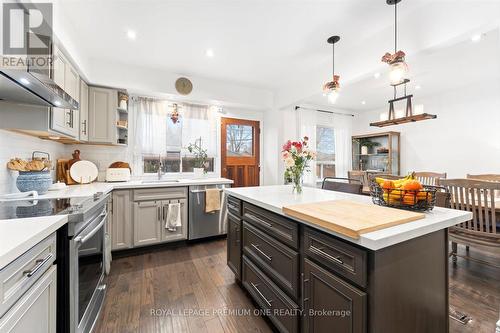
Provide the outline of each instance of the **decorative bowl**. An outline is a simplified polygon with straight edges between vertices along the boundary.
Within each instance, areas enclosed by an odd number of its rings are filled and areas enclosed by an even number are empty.
[[[428,211],[433,209],[435,205],[437,188],[433,186],[423,185],[423,189],[419,190],[404,190],[396,188],[394,189],[383,189],[373,180],[370,186],[370,193],[372,197],[372,201],[377,205],[415,211]]]
[[[19,175],[16,181],[16,185],[19,191],[23,192],[32,191],[37,191],[39,195],[47,192],[52,183],[52,178],[49,171],[19,171]]]

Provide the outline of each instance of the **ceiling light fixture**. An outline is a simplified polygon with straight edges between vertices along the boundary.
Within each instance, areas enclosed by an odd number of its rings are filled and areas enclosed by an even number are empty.
[[[57,106],[60,106],[61,104],[61,102],[60,101],[56,101],[53,103]]]
[[[382,58],[381,61],[386,63],[390,65],[389,77],[391,85],[397,85],[403,83],[408,77],[408,66],[405,61],[405,53],[402,51],[397,49],[397,41],[398,37],[397,32],[397,4],[402,0],[387,0],[387,5],[394,5],[394,54],[386,52]]]
[[[336,101],[339,95],[340,84],[339,83],[340,76],[335,74],[335,50],[334,45],[340,40],[340,36],[332,36],[326,41],[330,44],[332,44],[332,81],[327,82],[323,87],[323,92],[328,95],[328,100],[330,104],[335,104]]]
[[[480,41],[482,37],[481,34],[476,34],[475,36],[474,34],[471,38],[471,41],[474,42],[478,42]]]
[[[361,101],[362,106],[363,105],[366,105],[366,101],[362,100],[364,101]]]
[[[127,37],[132,40],[135,40],[137,36],[136,32],[132,30],[128,30],[127,33]]]
[[[391,86],[393,86],[394,94],[393,99],[389,100],[389,111],[386,119],[371,123],[370,126],[383,127],[405,123],[437,118],[437,116],[435,115],[425,113],[415,114],[413,112],[412,102],[413,94],[407,95],[407,83],[411,81],[408,78],[408,66],[405,61],[405,53],[402,51],[397,49],[397,4],[403,0],[386,0],[387,5],[394,5],[395,25],[395,29],[394,34],[395,38],[394,45],[394,54],[387,53],[386,52],[382,58],[382,62],[388,63],[390,67],[389,77]],[[401,109],[395,110],[395,102],[406,101],[406,110]],[[397,97],[397,87],[402,85],[404,90],[404,95],[400,97]]]
[[[207,49],[205,53],[206,56],[212,58],[210,57],[214,57],[214,53],[213,49]]]
[[[27,85],[31,84],[30,83],[30,81],[28,79],[24,78],[20,78],[20,80],[19,80],[22,84]]]
[[[378,72],[377,72],[375,73],[374,74],[374,78],[377,79],[382,75]]]
[[[421,86],[420,85],[416,85],[415,88],[415,90],[420,90],[421,88]]]

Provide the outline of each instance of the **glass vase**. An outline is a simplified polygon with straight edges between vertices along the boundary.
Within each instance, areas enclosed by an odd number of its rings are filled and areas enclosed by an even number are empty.
[[[292,186],[293,184],[292,192],[294,193],[301,194],[303,190],[303,174],[301,173],[297,173],[293,175],[292,180]]]

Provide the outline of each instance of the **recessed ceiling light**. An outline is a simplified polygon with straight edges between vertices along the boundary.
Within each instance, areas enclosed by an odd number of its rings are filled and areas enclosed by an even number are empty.
[[[21,78],[19,81],[23,84],[25,85],[29,85],[30,83],[30,81],[29,80],[25,78]]]
[[[377,79],[382,75],[378,72],[376,72],[375,74],[374,72],[374,77]]]
[[[473,35],[471,38],[472,42],[478,42],[480,41],[482,37],[481,34],[475,34],[477,35]]]
[[[60,101],[56,101],[53,103],[57,106],[60,106],[61,104],[61,102]]]
[[[206,56],[209,57],[214,57],[214,53],[213,49],[207,49],[205,53]]]
[[[415,88],[417,90],[421,89],[421,86],[420,85],[416,85]]]
[[[366,101],[362,100],[364,101],[361,101],[361,104],[364,105],[366,104]]]
[[[127,37],[132,40],[135,40],[137,36],[136,32],[132,30],[128,30],[127,33]]]

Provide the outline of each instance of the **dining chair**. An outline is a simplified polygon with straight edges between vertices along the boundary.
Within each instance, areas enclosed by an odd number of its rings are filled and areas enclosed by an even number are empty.
[[[455,264],[458,255],[457,250],[457,243],[481,249],[493,254],[500,255],[500,223],[498,217],[500,214],[500,200],[497,196],[500,191],[500,182],[493,182],[471,179],[444,179],[439,182],[451,193],[450,208],[473,212],[473,218],[470,220],[449,228],[449,238],[452,243],[452,249],[450,255]],[[472,258],[467,255],[464,258],[496,266],[483,260]]]
[[[350,170],[352,171],[348,171],[348,179],[353,180],[355,180],[361,183],[363,186],[367,184],[366,173],[365,171],[357,170]]]
[[[495,182],[500,182],[500,174],[467,174],[466,178],[468,179],[472,179],[488,181]]]
[[[358,194],[362,194],[362,190],[363,186],[361,182],[360,182],[355,179],[344,178],[338,177],[324,177],[322,184],[322,189],[347,193]]]
[[[438,186],[440,185],[440,179],[446,179],[447,175],[446,173],[428,172],[415,172],[415,176],[417,180],[421,183],[425,185]]]

